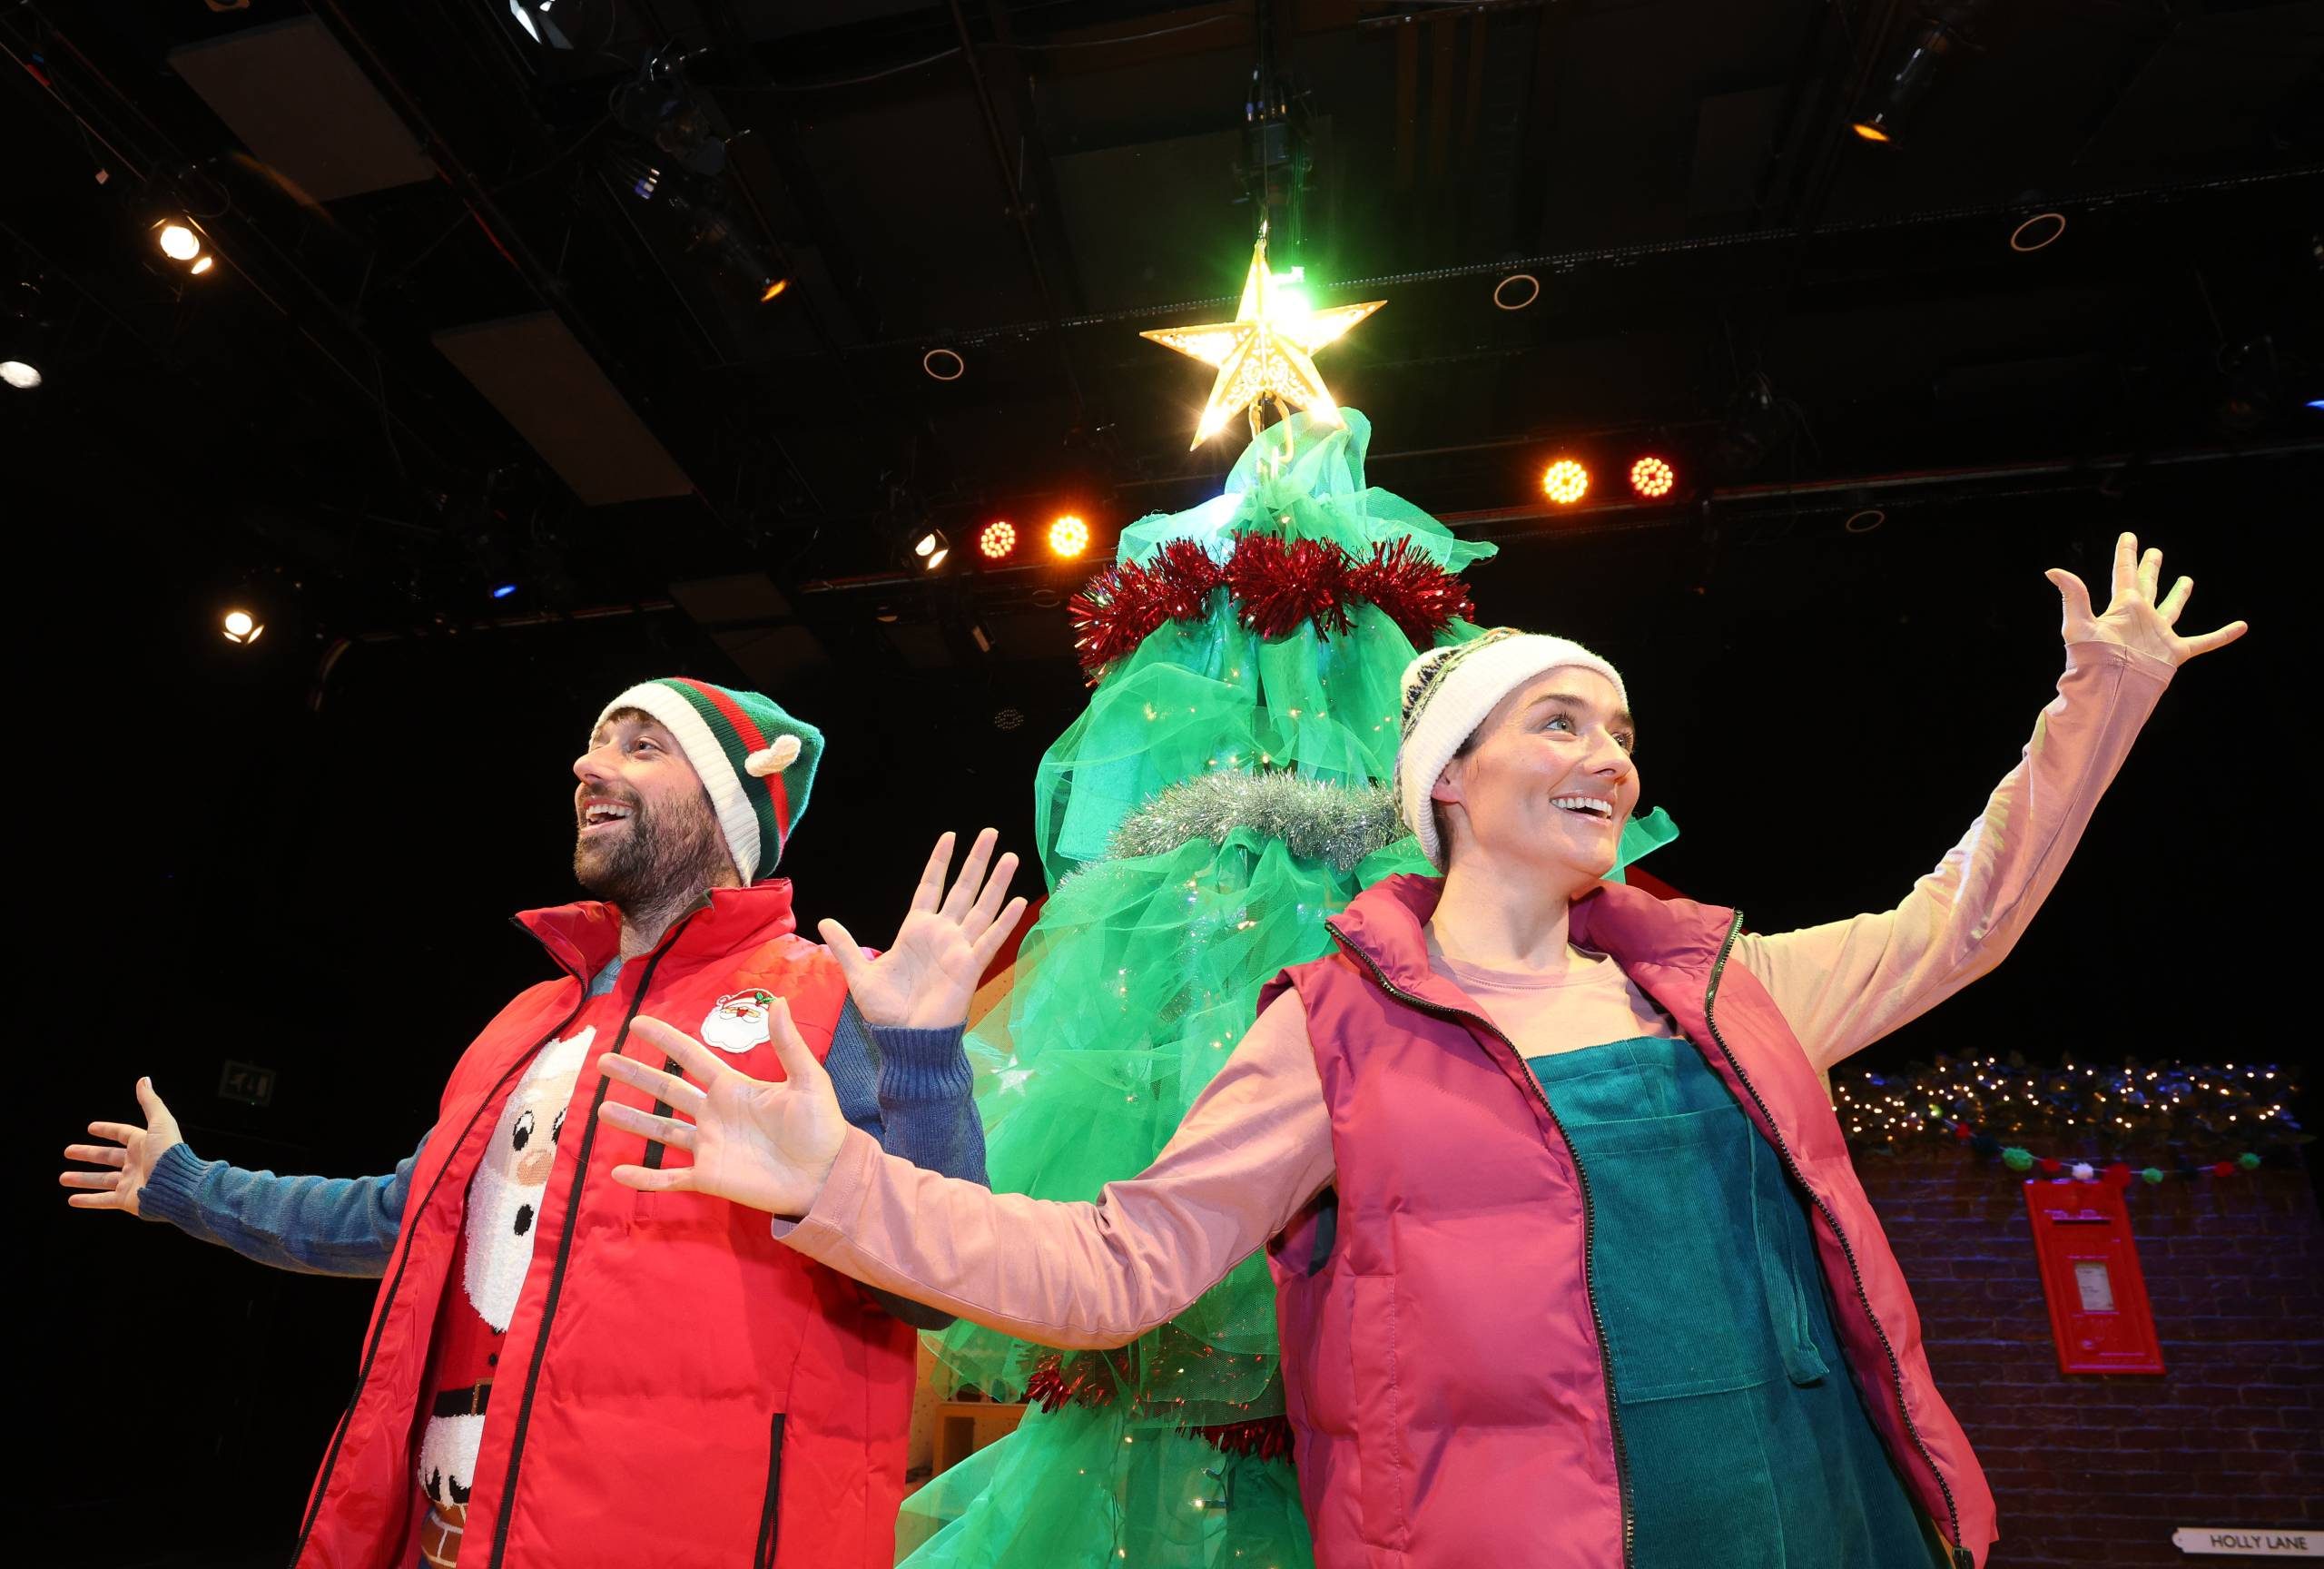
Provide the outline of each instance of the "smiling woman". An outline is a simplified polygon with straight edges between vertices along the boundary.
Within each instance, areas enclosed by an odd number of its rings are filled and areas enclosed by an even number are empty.
[[[1512,875],[1537,875],[1562,866],[1595,881],[1612,870],[1620,825],[1634,811],[1640,790],[1631,757],[1636,733],[1620,676],[1607,661],[1570,641],[1500,628],[1469,644],[1423,656],[1408,679],[1410,693],[1397,775],[1408,820],[1422,824],[1421,848],[1439,868],[1482,855],[1501,863]]]

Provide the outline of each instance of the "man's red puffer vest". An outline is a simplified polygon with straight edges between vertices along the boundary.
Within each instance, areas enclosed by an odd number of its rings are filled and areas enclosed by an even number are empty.
[[[1593,1303],[1585,1290],[1589,1204],[1573,1158],[1530,1070],[1472,999],[1430,969],[1423,928],[1443,889],[1437,879],[1399,875],[1367,890],[1330,923],[1341,951],[1278,976],[1260,1005],[1290,986],[1301,995],[1332,1120],[1334,1184],[1270,1246],[1297,1468],[1319,1564],[1327,1569],[1462,1569],[1499,1563],[1535,1569],[1615,1569],[1628,1561],[1630,1503]],[[1814,1235],[1849,1368],[1890,1456],[1965,1568],[1982,1564],[1995,1534],[1993,1498],[1964,1432],[1935,1390],[1904,1278],[1849,1161],[1839,1126],[1819,1076],[1763,986],[1728,955],[1740,919],[1733,913],[1605,883],[1571,907],[1571,942],[1610,954],[1698,1046],[1812,1200]]]
[[[629,1023],[642,1012],[694,1032],[723,997],[760,989],[788,1001],[800,1031],[821,1058],[845,1002],[844,981],[826,952],[795,935],[787,880],[745,889],[715,891],[650,953],[631,959],[606,996],[585,998],[586,982],[617,953],[618,915],[589,902],[518,916],[566,972],[517,996],[468,1048],[446,1085],[364,1342],[358,1386],[326,1454],[298,1539],[299,1569],[409,1569],[423,1505],[413,1479],[431,1328],[457,1258],[466,1194],[502,1104],[528,1061],[547,1042],[596,1031],[559,1135],[566,1147],[542,1203],[534,1258],[502,1348],[459,1555],[463,1569],[890,1569],[914,1377],[914,1336],[852,1283],[774,1241],[764,1215],[699,1194],[636,1192],[612,1180],[613,1165],[687,1160],[597,1122],[595,1108],[606,1097],[644,1107],[648,1098],[603,1079],[595,1059],[608,1049],[664,1067],[662,1054],[629,1040]],[[728,1055],[742,1071],[764,1081],[783,1077],[771,1044]]]

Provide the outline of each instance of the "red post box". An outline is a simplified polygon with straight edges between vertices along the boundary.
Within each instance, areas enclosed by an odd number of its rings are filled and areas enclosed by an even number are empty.
[[[2160,1347],[2135,1250],[2122,1190],[2106,1182],[2067,1179],[2027,1181],[2024,1190],[2061,1370],[2066,1374],[2162,1374]]]

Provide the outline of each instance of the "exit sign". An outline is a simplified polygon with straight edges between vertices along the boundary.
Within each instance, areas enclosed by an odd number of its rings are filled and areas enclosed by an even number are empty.
[[[275,1084],[275,1071],[271,1069],[239,1061],[229,1061],[224,1063],[218,1091],[219,1098],[255,1106],[264,1106],[270,1103]]]

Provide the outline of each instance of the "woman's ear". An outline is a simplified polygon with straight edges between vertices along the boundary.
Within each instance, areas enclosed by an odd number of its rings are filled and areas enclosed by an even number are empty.
[[[1465,758],[1456,757],[1448,762],[1431,788],[1429,798],[1433,802],[1443,804],[1464,803]]]

